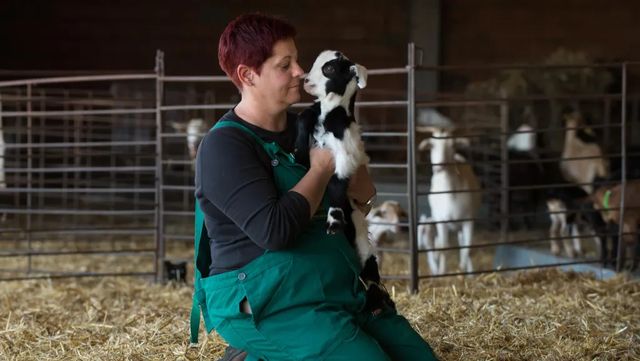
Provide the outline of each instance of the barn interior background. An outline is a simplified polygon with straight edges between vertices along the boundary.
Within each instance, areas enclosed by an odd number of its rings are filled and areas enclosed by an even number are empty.
[[[632,1],[603,2],[598,0],[517,2],[494,0],[480,2],[456,0],[354,1],[331,9],[313,1],[276,1],[267,6],[258,1],[138,1],[133,3],[85,2],[70,0],[63,3],[41,1],[0,3],[0,151],[0,281],[96,276],[137,276],[166,280],[165,261],[189,263],[192,256],[193,152],[199,138],[239,97],[217,66],[216,42],[225,24],[238,14],[255,9],[284,16],[299,28],[297,42],[302,67],[308,69],[316,55],[325,48],[339,49],[371,70],[368,87],[359,94],[358,112],[381,201],[395,200],[408,214],[379,246],[384,256],[383,273],[391,280],[403,280],[412,290],[427,286],[418,279],[435,276],[427,262],[429,251],[418,247],[420,225],[420,215],[431,216],[428,198],[432,174],[429,153],[418,149],[418,144],[430,134],[419,130],[432,125],[456,126],[465,145],[459,149],[480,179],[482,202],[474,217],[475,229],[470,250],[476,274],[561,265],[609,279],[625,265],[602,267],[593,227],[585,221],[583,254],[569,258],[564,249],[557,256],[550,253],[550,213],[545,204],[549,193],[568,186],[551,181],[540,182],[538,170],[559,165],[567,132],[565,120],[568,108],[579,111],[586,120],[580,129],[592,134],[612,169],[607,184],[626,183],[637,175],[640,140],[640,74],[639,3]],[[445,247],[448,262],[443,276],[466,274],[457,265],[459,247],[454,238]],[[516,135],[535,135],[535,147],[517,153],[508,143]],[[613,357],[638,355],[638,349],[624,346]],[[631,331],[630,343],[639,341],[637,324]],[[440,354],[456,353],[446,345],[437,345]],[[555,235],[561,240],[573,240],[572,232]],[[638,304],[638,292],[628,291],[628,296]],[[311,101],[307,95],[297,109]]]

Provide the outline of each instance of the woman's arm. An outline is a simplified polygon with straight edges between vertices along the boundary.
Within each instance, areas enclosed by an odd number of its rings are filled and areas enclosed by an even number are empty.
[[[270,160],[261,156],[263,152],[251,137],[234,128],[221,128],[213,131],[206,135],[200,145],[196,170],[197,183],[201,187],[195,191],[200,192],[201,206],[204,211],[212,205],[225,215],[255,243],[262,248],[272,250],[286,248],[308,224],[310,203],[300,192],[292,191],[281,194],[276,187]],[[308,176],[303,181],[318,181]],[[308,187],[314,189],[322,185]],[[325,192],[323,187],[319,192]]]
[[[333,156],[330,150],[325,148],[312,148],[310,151],[310,168],[306,175],[292,189],[292,191],[299,193],[308,201],[310,210],[309,218],[314,215],[319,206],[328,183],[334,172],[335,168]]]
[[[349,197],[354,201],[354,203],[364,215],[368,214],[375,201],[376,191],[375,186],[366,166],[362,164],[357,170],[355,174],[351,177],[348,192]]]

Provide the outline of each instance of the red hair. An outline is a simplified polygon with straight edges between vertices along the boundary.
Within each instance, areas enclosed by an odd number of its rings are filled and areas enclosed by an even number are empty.
[[[255,13],[241,15],[229,23],[221,35],[218,46],[218,58],[220,67],[240,90],[241,84],[236,71],[238,65],[243,64],[254,69],[260,74],[261,66],[272,54],[272,50],[275,43],[281,40],[295,37],[296,31],[292,25],[285,21],[268,15]]]

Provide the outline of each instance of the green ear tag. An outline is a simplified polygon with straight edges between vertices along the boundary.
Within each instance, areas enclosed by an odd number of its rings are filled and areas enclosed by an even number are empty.
[[[609,209],[609,203],[611,194],[611,190],[607,190],[604,195],[603,200],[603,205],[605,209]]]

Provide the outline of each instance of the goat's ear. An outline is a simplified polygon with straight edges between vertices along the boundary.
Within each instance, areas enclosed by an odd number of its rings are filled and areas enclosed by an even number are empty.
[[[363,66],[359,64],[353,64],[350,69],[353,74],[355,74],[357,81],[357,86],[361,89],[365,88],[367,84],[367,69]]]
[[[419,151],[423,151],[431,149],[431,145],[430,138],[426,138],[420,142],[418,146]]]
[[[455,138],[454,139],[454,144],[459,147],[464,148],[469,148],[470,146],[470,139],[467,137],[457,137]]]

